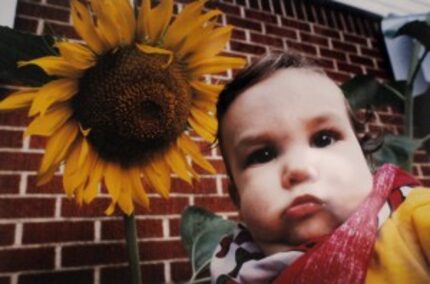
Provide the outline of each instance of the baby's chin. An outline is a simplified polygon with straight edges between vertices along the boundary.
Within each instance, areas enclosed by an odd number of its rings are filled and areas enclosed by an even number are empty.
[[[270,255],[275,253],[288,251],[297,246],[310,242],[318,241],[322,237],[331,234],[342,222],[335,217],[334,215],[327,211],[321,211],[308,218],[292,222],[288,225],[282,236],[278,236],[278,239],[267,242],[264,241],[260,242],[257,239],[257,243],[263,251],[265,255]]]

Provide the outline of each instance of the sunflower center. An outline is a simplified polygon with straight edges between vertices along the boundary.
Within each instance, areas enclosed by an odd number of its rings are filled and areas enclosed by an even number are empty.
[[[135,47],[127,47],[105,55],[99,61],[94,67],[88,69],[80,81],[79,93],[74,97],[72,105],[77,119],[85,129],[90,128],[88,140],[102,158],[108,161],[118,162],[124,166],[147,162],[154,154],[167,149],[176,139],[186,127],[192,99],[191,91],[180,65],[174,61],[167,67],[168,55],[143,53]]]

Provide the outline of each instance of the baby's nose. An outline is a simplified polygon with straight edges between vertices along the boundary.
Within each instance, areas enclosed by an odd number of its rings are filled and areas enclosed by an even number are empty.
[[[287,189],[292,189],[293,187],[305,182],[312,182],[316,180],[318,176],[318,172],[312,167],[305,167],[301,168],[297,168],[289,170],[284,171],[284,173],[282,177],[282,186]]]

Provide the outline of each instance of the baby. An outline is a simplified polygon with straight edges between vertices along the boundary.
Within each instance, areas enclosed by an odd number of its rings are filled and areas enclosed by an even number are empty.
[[[360,283],[367,281],[374,283],[401,283],[399,276],[386,267],[391,257],[378,255],[377,226],[385,222],[402,201],[408,190],[399,188],[403,185],[417,185],[416,181],[393,166],[384,166],[377,178],[373,178],[352,125],[346,102],[340,89],[321,69],[307,62],[299,56],[285,53],[266,56],[242,71],[233,81],[228,84],[220,95],[217,108],[219,144],[231,182],[230,196],[238,208],[243,225],[239,225],[234,234],[223,239],[215,253],[211,265],[212,283],[219,283],[326,283]],[[427,250],[422,257],[422,246],[418,249],[420,256],[412,265],[403,259],[397,265],[407,265],[414,275],[420,274],[415,282],[408,277],[407,283],[430,283],[429,269],[430,253],[430,228],[428,220],[424,227]],[[393,193],[398,192],[401,197],[394,202]],[[351,246],[362,247],[354,252]],[[385,249],[393,250],[389,243]]]

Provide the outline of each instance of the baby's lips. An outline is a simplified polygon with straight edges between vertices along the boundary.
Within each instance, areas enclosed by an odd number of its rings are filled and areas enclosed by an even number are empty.
[[[293,219],[299,219],[313,214],[319,211],[323,206],[323,202],[316,197],[308,194],[304,194],[295,198],[292,203],[288,206],[284,212],[284,216],[288,219],[292,220]]]

